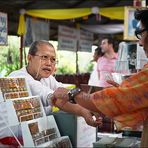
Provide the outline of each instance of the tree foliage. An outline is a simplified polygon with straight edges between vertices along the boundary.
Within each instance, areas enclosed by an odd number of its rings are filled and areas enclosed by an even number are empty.
[[[20,38],[15,36],[8,36],[8,46],[0,46],[0,76],[6,76],[13,71],[17,70],[20,68],[19,55]],[[57,51],[58,59],[58,61],[56,73],[59,74],[72,74],[76,72],[76,54],[75,52],[65,51]],[[80,73],[91,72],[92,70],[93,65],[92,64],[90,61],[92,57],[91,53],[85,53],[79,52],[78,55],[78,61],[79,69]],[[22,62],[25,63],[25,61]]]
[[[14,38],[13,36],[9,36],[8,39],[8,46],[1,46],[0,49],[0,73],[2,73],[2,76],[6,76],[13,71],[19,69],[19,38]]]

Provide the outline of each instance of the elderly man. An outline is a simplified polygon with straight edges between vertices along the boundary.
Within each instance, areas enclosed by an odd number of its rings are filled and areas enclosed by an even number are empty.
[[[62,88],[57,89],[54,93],[53,102],[54,104],[58,106],[62,109],[67,103],[67,102],[71,97],[68,96],[73,96],[74,100],[79,104],[84,107],[92,111],[98,112],[102,111],[101,112],[113,119],[118,123],[118,128],[125,127],[135,127],[143,124],[144,126],[142,138],[142,142],[141,147],[148,147],[148,88],[148,62],[141,71],[134,75],[123,81],[122,84],[117,87],[113,87],[107,88],[103,90],[89,95],[83,92],[79,89],[69,90]],[[148,9],[144,9],[146,10],[139,10],[135,12],[136,19],[140,20],[141,26],[135,33],[136,33],[136,35],[139,40],[139,44],[143,46],[145,51],[148,57]],[[60,94],[64,94],[65,91],[65,96],[61,98]]]
[[[56,61],[56,55],[55,50],[52,44],[51,45],[48,41],[40,40],[41,41],[37,41],[33,42],[29,50],[28,57],[28,65],[25,67],[19,70],[12,72],[9,76],[15,77],[19,76],[20,77],[21,76],[25,77],[28,83],[32,93],[32,95],[39,95],[41,99],[47,115],[50,113],[51,109],[51,104],[50,98],[54,92],[58,87],[63,87],[62,83],[57,82],[53,76],[52,75],[55,69]],[[98,121],[94,121],[92,117],[92,114],[86,109],[77,104],[75,104],[67,103],[65,107],[64,111],[70,110],[71,112],[77,114],[75,115],[83,116],[85,120],[89,125],[96,126],[98,125]]]

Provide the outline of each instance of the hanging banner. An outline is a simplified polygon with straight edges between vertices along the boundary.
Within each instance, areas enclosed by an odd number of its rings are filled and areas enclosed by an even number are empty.
[[[76,51],[77,49],[77,39],[78,33],[76,29],[64,26],[59,26],[58,33],[58,49],[61,50]]]
[[[27,32],[25,36],[25,46],[30,46],[33,41],[42,40],[49,40],[50,28],[50,24],[49,20],[38,19],[32,18],[27,18],[26,20]]]
[[[85,30],[80,30],[79,41],[79,49],[77,50],[81,51],[90,52],[92,51],[93,39],[93,33],[89,32]]]
[[[7,45],[7,41],[8,31],[7,16],[7,14],[5,13],[0,12],[0,45]]]
[[[76,51],[77,49],[78,47],[78,52],[79,51],[91,52],[91,50],[93,42],[93,33],[90,32],[85,30],[80,30],[64,26],[59,26],[58,35],[58,49],[61,50]],[[77,43],[77,41],[79,46],[77,47]]]

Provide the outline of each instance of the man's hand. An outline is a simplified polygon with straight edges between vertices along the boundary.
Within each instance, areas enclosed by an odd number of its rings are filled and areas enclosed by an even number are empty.
[[[62,108],[67,101],[68,103],[69,98],[68,93],[69,90],[65,88],[60,87],[56,89],[53,94],[52,101],[53,105],[58,106],[56,107]]]
[[[62,110],[67,111],[65,112],[70,112],[83,117],[88,125],[96,127],[97,126],[103,125],[102,124],[102,120],[99,116],[95,116],[95,120],[93,117],[94,115],[89,111],[86,109],[76,104],[70,104],[72,103],[68,102],[69,98],[68,94],[69,90],[65,88],[58,88],[58,90],[57,88],[53,94],[52,102],[53,104],[54,105],[58,107]]]
[[[98,116],[92,114],[91,112],[87,110],[83,110],[83,114],[82,115],[88,125],[95,127],[100,126],[102,126],[102,118]],[[93,117],[95,116],[95,120]]]

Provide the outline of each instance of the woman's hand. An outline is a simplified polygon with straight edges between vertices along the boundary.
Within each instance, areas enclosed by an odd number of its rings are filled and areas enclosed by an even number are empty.
[[[112,80],[106,80],[106,82],[116,87],[119,87],[119,84]]]

